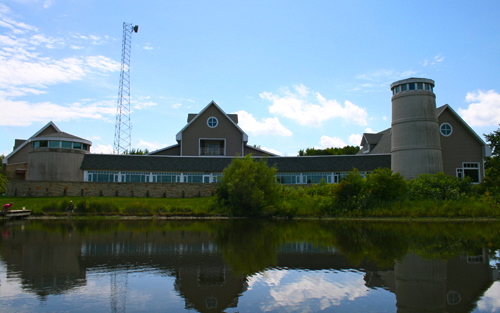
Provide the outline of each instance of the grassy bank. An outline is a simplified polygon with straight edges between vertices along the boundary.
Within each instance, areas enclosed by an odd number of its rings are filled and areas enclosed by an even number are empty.
[[[437,201],[419,200],[411,201],[407,200],[393,202],[367,209],[336,209],[331,207],[332,197],[327,195],[309,194],[304,191],[279,203],[269,215],[277,217],[318,218],[328,217],[341,218],[490,218],[500,219],[500,206],[495,202],[484,197],[478,198],[465,198],[458,200],[449,200]],[[72,215],[77,216],[181,216],[189,217],[225,216],[224,211],[215,206],[215,197],[193,198],[140,198],[118,197],[93,197],[77,198],[61,197],[39,198],[1,197],[3,203],[14,202],[13,210],[25,208],[31,210],[34,216],[68,216],[67,207],[71,199],[77,208]]]
[[[77,198],[61,197],[39,198],[1,197],[2,203],[14,203],[13,209],[21,209],[24,207],[28,210],[32,210],[32,215],[39,216],[64,216],[69,214],[67,209],[70,199],[74,203],[77,209],[73,213],[74,216],[88,216],[111,215],[136,216],[207,216],[214,215],[210,208],[212,207],[213,197],[197,198],[141,198],[119,197],[91,197]]]

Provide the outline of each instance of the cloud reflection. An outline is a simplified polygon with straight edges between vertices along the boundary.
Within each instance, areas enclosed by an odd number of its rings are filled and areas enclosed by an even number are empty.
[[[267,312],[279,309],[288,312],[305,312],[323,310],[332,306],[340,305],[342,301],[352,301],[359,297],[367,296],[370,290],[365,286],[365,282],[363,278],[363,273],[353,272],[318,272],[296,271],[270,270],[254,276],[249,281],[250,288],[259,288],[266,289],[270,296],[263,296],[262,299],[268,299],[260,304],[260,310]]]

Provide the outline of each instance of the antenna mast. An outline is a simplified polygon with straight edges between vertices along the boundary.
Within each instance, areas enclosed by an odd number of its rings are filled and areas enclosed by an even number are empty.
[[[119,87],[117,106],[113,154],[122,154],[131,151],[131,136],[130,105],[130,66],[131,44],[131,36],[132,32],[138,33],[138,25],[128,24],[124,22],[123,25],[122,53],[121,60],[121,69]]]

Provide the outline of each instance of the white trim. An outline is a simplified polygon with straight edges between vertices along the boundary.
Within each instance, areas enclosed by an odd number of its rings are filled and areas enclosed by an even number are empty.
[[[198,156],[205,156],[210,157],[217,156],[221,157],[222,156],[226,156],[227,152],[227,147],[226,138],[198,138]],[[201,141],[204,141],[223,141],[224,143],[224,148],[223,155],[202,155],[201,152]]]
[[[181,141],[182,139],[182,135],[183,131],[198,119],[202,114],[205,111],[212,105],[214,105],[229,121],[231,123],[243,134],[243,141],[248,141],[248,136],[231,118],[213,101],[212,101],[204,108],[188,123],[178,132],[176,136],[176,140]],[[182,154],[182,149],[181,152]]]
[[[52,126],[56,131],[56,133],[61,132],[59,128],[51,121],[48,123],[33,135],[31,137],[26,140],[9,154],[3,158],[2,163],[6,164],[8,163],[8,159],[15,154],[25,146],[31,142],[31,139],[35,138],[50,126]]]

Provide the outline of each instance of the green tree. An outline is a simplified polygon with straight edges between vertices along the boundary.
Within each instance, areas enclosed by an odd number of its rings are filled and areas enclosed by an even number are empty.
[[[486,192],[495,196],[500,200],[500,140],[500,127],[499,129],[489,134],[484,135],[488,142],[488,146],[492,149],[492,156],[486,158],[485,163],[485,176],[483,181],[482,186]]]
[[[149,153],[149,150],[146,148],[145,150],[132,148],[130,151],[124,151],[123,154],[130,155],[145,155]]]
[[[6,189],[7,179],[3,172],[3,167],[1,167],[0,174],[0,195],[5,193]],[[2,154],[1,156],[0,154],[0,165],[2,164],[3,158],[6,156]]]
[[[8,180],[7,180],[6,176],[2,173],[0,171],[0,195],[5,193],[6,189],[6,185]]]
[[[250,216],[255,217],[267,215],[272,208],[279,202],[281,186],[276,182],[275,176],[277,169],[274,167],[268,167],[266,159],[255,160],[249,155],[246,156],[234,158],[231,164],[224,169],[221,180],[217,186],[216,193],[217,204],[228,211],[229,214],[235,216]]]
[[[298,156],[305,156],[326,155],[354,155],[358,153],[361,147],[357,146],[346,146],[341,148],[337,148],[331,147],[333,148],[320,149],[312,148],[308,148],[305,150],[299,150]]]
[[[394,173],[391,169],[387,168],[380,168],[371,173],[367,177],[367,193],[369,194],[370,200],[376,203],[381,203],[388,202],[396,200],[405,196],[406,192],[406,181],[403,176],[398,173]]]
[[[420,174],[418,177],[408,181],[408,197],[412,200],[431,200],[435,201],[448,200],[457,200],[471,191],[471,179],[467,177],[463,179],[441,173],[435,174]]]
[[[357,169],[353,169],[355,170],[350,171],[343,180],[341,180],[334,192],[335,196],[335,208],[344,211],[348,211],[356,209],[364,209],[366,202],[366,196],[364,191],[366,190],[366,179],[362,177],[362,176]]]

